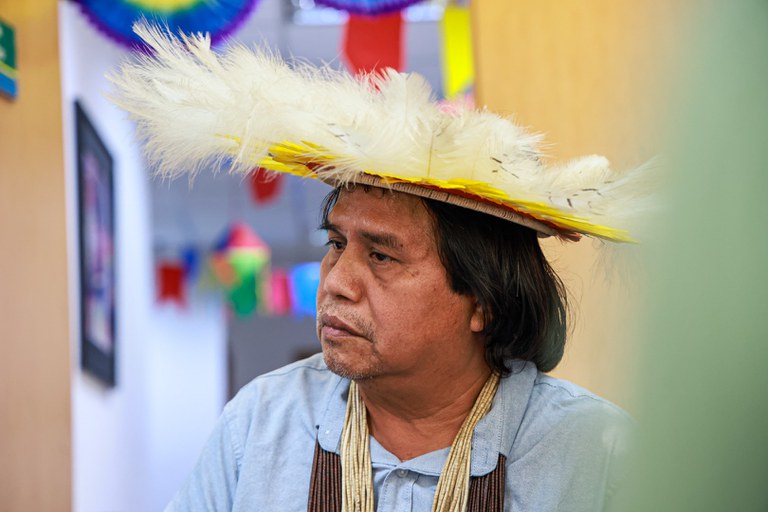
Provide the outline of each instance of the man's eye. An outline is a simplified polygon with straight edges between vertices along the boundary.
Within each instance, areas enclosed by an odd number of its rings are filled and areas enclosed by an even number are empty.
[[[392,259],[391,257],[379,252],[372,252],[371,254],[371,258],[375,261],[379,263],[385,263],[393,260]]]
[[[339,251],[343,249],[343,244],[341,241],[333,239],[329,239],[326,243],[325,245],[332,249],[336,251]]]

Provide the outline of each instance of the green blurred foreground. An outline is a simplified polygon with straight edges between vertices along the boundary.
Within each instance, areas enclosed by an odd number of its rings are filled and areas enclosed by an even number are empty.
[[[682,31],[692,29],[692,53],[685,59],[683,84],[678,87],[668,126],[658,128],[671,132],[667,166],[674,183],[669,187],[661,227],[662,243],[647,248],[651,254],[653,280],[648,330],[641,336],[649,348],[640,370],[641,409],[637,417],[646,436],[640,446],[640,466],[630,485],[622,511],[768,511],[768,225],[768,5],[768,1],[696,2]]]

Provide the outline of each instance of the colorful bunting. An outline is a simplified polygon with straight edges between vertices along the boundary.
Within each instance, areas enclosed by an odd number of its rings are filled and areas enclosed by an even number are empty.
[[[196,279],[208,282],[202,289],[221,289],[232,313],[242,317],[258,312],[262,314],[313,318],[316,314],[316,295],[320,280],[320,262],[301,263],[290,268],[271,267],[271,250],[244,222],[235,222],[228,226],[207,255],[191,244],[172,249],[166,246],[157,249],[156,278],[156,297],[159,304],[171,303],[181,307],[187,307],[189,290],[193,288]],[[206,261],[207,273],[200,273],[201,259]]]
[[[258,311],[265,314],[277,316],[292,315],[298,317],[314,317],[316,313],[316,295],[320,279],[320,262],[311,262],[299,264],[289,269],[269,267],[269,248],[245,224],[237,223],[229,227],[208,257],[207,261],[209,273],[218,288],[223,289],[231,310],[238,316],[246,316]],[[180,256],[162,256],[156,266],[158,303],[172,303],[185,308],[188,302],[188,291],[193,285],[193,281],[199,277],[199,251],[191,246],[179,250]]]
[[[270,259],[270,251],[266,244],[245,224],[241,222],[236,222],[229,227],[216,245],[214,251],[209,260],[209,266],[215,278],[225,291],[230,305],[235,314],[242,316],[246,316],[252,313],[264,300],[263,293],[263,282]]]

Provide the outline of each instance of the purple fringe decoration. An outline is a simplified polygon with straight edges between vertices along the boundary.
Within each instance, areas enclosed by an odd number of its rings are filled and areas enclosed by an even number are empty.
[[[387,14],[402,10],[423,1],[424,0],[315,0],[315,4],[319,5],[345,11],[351,14],[358,15],[374,16]]]
[[[168,26],[171,33],[182,31],[186,33],[210,33],[212,44],[216,44],[230,35],[241,26],[254,10],[260,0],[218,0],[215,8],[203,0],[190,8],[176,12],[166,13],[144,9],[127,3],[123,0],[70,0],[80,7],[81,12],[97,30],[110,39],[134,51],[148,52],[149,48],[132,32],[132,26],[135,21],[144,18],[152,22]]]

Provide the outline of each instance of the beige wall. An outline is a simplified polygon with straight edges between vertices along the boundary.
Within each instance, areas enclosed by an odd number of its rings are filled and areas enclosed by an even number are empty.
[[[660,145],[655,126],[666,85],[664,78],[680,35],[675,26],[680,3],[652,0],[641,2],[626,0],[472,0],[477,102],[503,114],[513,114],[519,123],[546,135],[547,153],[556,161],[593,153],[606,155],[616,167],[633,166],[655,156]],[[573,330],[563,363],[555,372],[631,409],[632,396],[628,383],[633,372],[633,343],[642,306],[640,268],[630,266],[632,276],[625,280],[600,270],[601,256],[590,239],[572,245],[548,240],[544,248],[572,294]]]
[[[63,158],[57,15],[56,0],[0,0],[0,17],[15,27],[20,91],[16,101],[0,98],[0,331],[0,500],[0,511],[58,511],[71,509],[70,345],[69,341],[65,217],[65,180]]]

